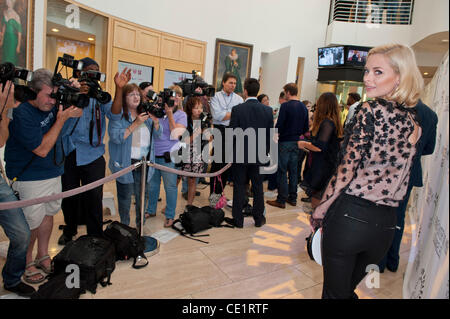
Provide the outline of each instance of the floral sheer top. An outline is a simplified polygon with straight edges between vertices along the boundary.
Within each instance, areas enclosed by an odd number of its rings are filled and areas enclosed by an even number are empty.
[[[344,139],[338,159],[339,165],[335,173],[328,184],[323,196],[321,204],[315,209],[312,220],[322,220],[328,209],[341,193],[344,193],[366,199],[376,204],[397,207],[406,194],[413,158],[416,153],[416,143],[419,139],[421,133],[414,110],[392,102],[379,99],[361,104],[357,107],[354,117],[346,128]]]

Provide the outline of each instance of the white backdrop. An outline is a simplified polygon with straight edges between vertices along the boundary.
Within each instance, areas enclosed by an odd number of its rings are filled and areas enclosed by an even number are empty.
[[[449,299],[449,182],[449,56],[447,52],[435,76],[426,89],[424,102],[436,112],[439,120],[437,130],[436,145],[434,153],[429,156],[425,156],[422,161],[424,181],[424,187],[415,189],[411,201],[410,215],[413,231],[412,245],[403,288],[403,297],[409,299],[442,298]]]

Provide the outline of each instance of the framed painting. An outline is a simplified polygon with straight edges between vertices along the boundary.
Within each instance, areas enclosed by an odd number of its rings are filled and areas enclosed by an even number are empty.
[[[237,84],[235,90],[236,93],[242,94],[245,79],[250,76],[251,68],[253,45],[236,42],[220,39],[216,39],[215,56],[214,65],[213,84],[216,88],[216,92],[222,89],[222,78],[225,73],[231,73],[237,77]]]
[[[30,58],[31,37],[32,31],[30,27],[31,25],[32,13],[32,0],[0,0],[0,59],[1,63],[6,62],[10,62],[19,67],[30,68],[31,64]]]

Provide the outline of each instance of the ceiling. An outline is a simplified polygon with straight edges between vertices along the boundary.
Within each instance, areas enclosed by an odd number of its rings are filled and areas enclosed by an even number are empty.
[[[449,49],[449,33],[450,32],[446,31],[433,34],[427,37],[416,43],[412,47],[412,49],[417,52],[425,53],[429,53],[433,55],[441,54],[442,58]],[[433,66],[427,65],[419,65],[419,68],[423,76],[426,84],[433,78],[436,71],[437,71],[438,65]],[[441,40],[447,40],[446,42]]]

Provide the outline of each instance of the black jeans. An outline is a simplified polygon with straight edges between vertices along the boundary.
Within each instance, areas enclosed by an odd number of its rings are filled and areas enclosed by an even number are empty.
[[[391,244],[394,236],[396,223],[396,207],[377,205],[367,200],[342,193],[331,206],[325,216],[323,223],[322,252],[323,271],[324,277],[322,299],[350,299],[356,296],[354,292],[357,286],[366,275],[366,266],[371,265],[377,265],[385,255]]]
[[[61,205],[66,225],[64,228],[64,234],[71,237],[77,234],[77,229],[80,219],[80,215],[85,219],[87,228],[87,235],[102,236],[103,232],[103,208],[102,204],[103,196],[103,185],[75,196],[64,198]],[[67,191],[96,181],[105,177],[105,168],[106,164],[103,156],[94,161],[89,164],[81,166],[76,166],[76,151],[72,151],[66,158],[65,163],[65,171],[62,177],[62,190]]]
[[[263,217],[264,212],[263,177],[259,172],[260,166],[255,164],[233,164],[232,168],[233,178],[233,202],[232,215],[236,224],[242,226],[243,224],[244,218],[242,210],[246,202],[246,186],[248,179],[250,179],[253,193],[253,217],[255,222],[259,222]]]

